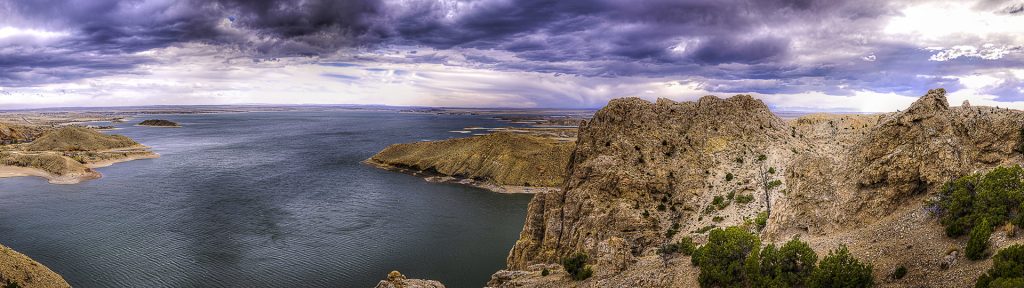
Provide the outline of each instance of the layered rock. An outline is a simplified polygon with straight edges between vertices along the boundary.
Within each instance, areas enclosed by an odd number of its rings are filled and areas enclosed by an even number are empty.
[[[565,167],[572,149],[572,144],[535,136],[502,132],[488,135],[438,141],[397,144],[391,145],[366,161],[381,167],[434,176],[450,177],[455,181],[468,180],[467,184],[471,184],[502,191],[510,186],[523,187],[553,187],[561,185],[564,180]]]

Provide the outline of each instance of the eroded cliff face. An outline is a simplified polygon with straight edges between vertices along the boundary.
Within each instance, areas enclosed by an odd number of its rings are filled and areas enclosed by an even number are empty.
[[[681,235],[713,222],[713,217],[703,217],[701,212],[712,202],[714,196],[726,196],[726,190],[752,194],[756,185],[750,181],[743,183],[739,178],[750,180],[761,163],[755,159],[763,153],[767,158],[763,163],[774,163],[794,153],[786,149],[790,143],[796,145],[786,123],[771,113],[763,103],[744,94],[727,99],[706,96],[697,102],[678,103],[664,99],[654,103],[635,98],[613,100],[580,128],[576,149],[570,161],[566,185],[562,191],[537,195],[530,203],[526,225],[508,260],[510,269],[525,269],[533,264],[552,263],[574,252],[583,252],[597,256],[594,260],[615,268],[596,272],[610,275],[628,267],[635,259],[668,242],[665,232],[678,222]],[[742,221],[742,217],[759,209],[750,208],[727,215],[733,221]],[[726,173],[735,173],[734,180],[724,181]]]
[[[975,171],[1022,163],[1021,153],[1013,148],[1020,144],[1024,115],[1021,111],[983,107],[949,107],[944,89],[933,90],[902,112],[875,115],[810,115],[786,122],[771,113],[762,102],[744,94],[722,100],[708,95],[696,102],[675,103],[666,99],[653,103],[634,98],[613,100],[580,128],[576,146],[569,163],[564,189],[536,195],[529,205],[526,224],[508,259],[508,269],[495,273],[489,287],[553,287],[570,283],[556,264],[561,258],[580,251],[589,254],[595,274],[591,279],[573,283],[585,287],[629,286],[634,287],[691,287],[699,271],[683,256],[660,256],[656,248],[689,235],[701,244],[707,228],[739,225],[770,206],[772,211],[761,237],[770,243],[799,235],[821,255],[840,245],[847,245],[855,255],[876,265],[876,279],[883,279],[897,264],[912,267],[904,282],[879,282],[883,285],[970,285],[986,266],[986,261],[968,262],[940,269],[939,262],[947,262],[945,251],[962,243],[963,239],[946,239],[935,219],[924,212],[924,201],[947,180]],[[1006,237],[994,240],[995,249],[1021,241]],[[765,197],[763,182],[776,179],[780,183]],[[539,276],[543,267],[552,271],[552,276]],[[739,200],[741,196],[754,198],[748,203]]]
[[[834,144],[823,144],[834,146],[792,159],[786,179],[792,188],[778,213],[771,219],[768,232],[772,235],[783,234],[785,230],[796,228],[812,233],[825,234],[846,226],[869,222],[884,216],[916,199],[933,192],[944,183],[956,177],[1002,165],[1020,164],[1020,153],[1013,149],[1019,141],[1019,132],[1024,123],[1024,115],[1020,111],[987,107],[949,107],[944,89],[932,90],[903,111],[879,116],[877,124],[866,127],[862,133],[853,135]],[[826,155],[831,151],[845,151],[832,155]],[[799,231],[787,231],[791,234]]]

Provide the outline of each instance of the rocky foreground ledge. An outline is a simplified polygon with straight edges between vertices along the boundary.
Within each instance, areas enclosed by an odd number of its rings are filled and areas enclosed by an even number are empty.
[[[48,268],[36,261],[5,246],[0,245],[0,287],[27,287],[56,288],[71,287],[62,277]]]

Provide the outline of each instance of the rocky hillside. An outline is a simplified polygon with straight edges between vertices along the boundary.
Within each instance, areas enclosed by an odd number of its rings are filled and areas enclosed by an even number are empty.
[[[37,138],[28,143],[8,145],[0,145],[0,177],[29,176],[43,177],[56,184],[74,184],[83,181],[98,178],[102,176],[91,168],[107,166],[114,163],[132,160],[159,157],[146,147],[125,136],[104,134],[96,130],[82,127],[64,127],[44,132]]]
[[[487,135],[428,142],[421,142],[392,145],[370,158],[366,162],[387,168],[439,176],[447,176],[457,180],[467,180],[500,186],[553,187],[560,186],[564,180],[565,167],[572,149],[573,144],[535,136],[501,132]]]
[[[49,131],[45,133],[40,137],[32,141],[25,149],[29,151],[98,151],[139,146],[140,144],[125,136],[119,135],[109,135],[101,133],[93,129],[69,126]]]
[[[61,287],[70,287],[70,285],[60,276],[38,262],[5,246],[0,245],[0,286],[7,287],[52,287],[56,288]]]
[[[710,228],[752,224],[759,214],[767,216],[766,226],[756,229],[765,243],[783,241],[797,235],[821,255],[844,244],[853,255],[874,265],[875,282],[881,286],[971,286],[992,260],[958,261],[956,251],[966,240],[946,237],[936,219],[924,209],[945,182],[968,173],[1024,162],[1019,151],[1024,115],[1021,111],[983,107],[949,107],[943,89],[935,89],[901,112],[876,115],[810,115],[786,122],[775,115],[760,101],[742,94],[724,100],[709,95],[696,102],[679,103],[663,99],[653,103],[634,98],[613,100],[580,128],[563,189],[536,195],[529,205],[526,224],[508,259],[508,270],[496,272],[488,286],[503,287],[694,287],[699,271],[686,256],[659,254],[658,248],[690,236],[700,245]],[[587,280],[572,282],[555,262],[579,252],[587,254],[595,275]],[[1023,241],[1009,234],[993,236],[993,250]],[[887,276],[898,267],[906,268],[906,276],[898,279]]]

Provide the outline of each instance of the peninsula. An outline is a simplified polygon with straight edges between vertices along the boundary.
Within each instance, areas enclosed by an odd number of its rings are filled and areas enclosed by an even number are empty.
[[[93,168],[104,167],[120,162],[159,157],[147,147],[125,136],[105,134],[90,128],[71,126],[50,129],[37,127],[22,131],[9,125],[4,125],[9,129],[6,138],[10,144],[0,145],[0,177],[35,176],[46,178],[52,184],[73,184],[102,177]]]

